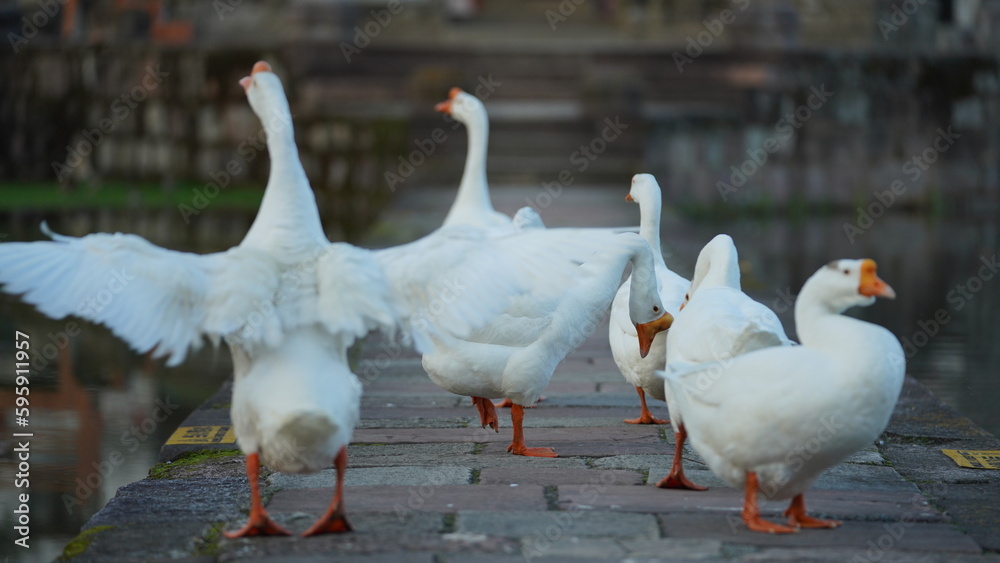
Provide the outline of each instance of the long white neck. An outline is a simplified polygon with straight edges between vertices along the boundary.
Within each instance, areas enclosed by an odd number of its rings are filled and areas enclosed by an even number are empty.
[[[615,235],[621,243],[620,251],[601,253],[580,267],[587,272],[580,283],[573,288],[573,295],[586,303],[578,305],[582,310],[605,310],[612,303],[621,283],[621,278],[627,264],[631,262],[632,268],[631,274],[627,282],[630,288],[629,307],[630,316],[635,320],[634,312],[652,308],[653,303],[659,304],[662,309],[657,290],[656,268],[652,253],[644,240],[633,232]],[[653,318],[640,320],[645,323]]]
[[[630,247],[630,251],[624,255],[632,267],[631,275],[627,281],[629,285],[629,310],[634,322],[640,320],[644,322],[652,319],[636,319],[635,315],[642,311],[649,311],[654,300],[662,308],[659,297],[656,272],[656,266],[657,258],[646,243],[638,238]],[[624,263],[620,266],[624,269]]]
[[[853,306],[870,304],[874,297],[866,303],[855,296],[845,296],[841,298],[831,298],[830,292],[822,283],[821,278],[814,276],[805,283],[795,302],[795,316],[796,328],[801,344],[844,355],[844,359],[863,356],[862,352],[871,346],[873,334],[887,332],[883,327],[843,315],[844,311]]]
[[[660,231],[661,211],[662,203],[660,191],[658,190],[650,190],[646,193],[642,194],[642,200],[640,203],[640,228],[639,233],[646,241],[652,249],[654,256],[662,256],[660,241]]]
[[[465,165],[457,196],[444,222],[445,225],[459,221],[463,214],[480,214],[493,212],[486,175],[486,160],[489,129],[488,120],[485,115],[477,115],[466,124],[468,135],[468,147]]]
[[[314,244],[324,244],[328,242],[323,231],[315,197],[300,161],[290,115],[283,117],[272,116],[264,125],[267,132],[267,145],[270,157],[270,169],[268,181],[259,211],[242,244],[279,251],[298,252]]]
[[[738,255],[730,245],[714,244],[711,247],[704,249],[697,261],[692,283],[691,293],[703,287],[730,287],[738,290],[741,288]]]

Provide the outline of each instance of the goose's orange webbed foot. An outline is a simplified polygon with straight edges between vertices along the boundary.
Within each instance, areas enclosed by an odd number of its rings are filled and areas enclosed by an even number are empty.
[[[805,528],[825,528],[829,529],[836,528],[842,525],[842,521],[815,518],[806,514],[803,494],[798,494],[792,501],[789,507],[784,511],[784,515],[789,517],[789,525]]]

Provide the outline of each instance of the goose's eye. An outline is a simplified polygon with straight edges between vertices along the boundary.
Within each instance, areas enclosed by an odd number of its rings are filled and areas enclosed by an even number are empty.
[[[653,312],[656,313],[658,313],[660,310],[658,306],[654,306],[653,308]]]
[[[849,269],[844,269],[843,272],[844,275],[850,275],[850,273],[851,273]]]

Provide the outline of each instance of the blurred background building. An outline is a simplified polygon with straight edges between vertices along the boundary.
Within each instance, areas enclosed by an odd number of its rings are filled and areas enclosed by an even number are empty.
[[[853,208],[900,176],[900,163],[922,152],[946,125],[962,136],[940,163],[909,185],[899,201],[905,206],[997,207],[1000,107],[997,55],[1000,49],[1000,2],[989,0],[519,0],[277,1],[263,0],[10,0],[3,2],[0,23],[7,43],[2,54],[0,180],[59,182],[68,187],[118,180],[179,189],[208,182],[233,160],[243,166],[232,182],[263,185],[268,163],[239,150],[260,128],[236,82],[261,57],[272,62],[289,92],[303,161],[322,202],[349,239],[359,235],[391,195],[385,175],[442,121],[431,109],[456,84],[486,99],[491,119],[489,170],[491,181],[530,184],[554,181],[564,168],[581,184],[622,184],[638,169],[658,174],[668,202],[700,206],[730,203],[783,207],[801,205]],[[456,183],[464,156],[464,133],[460,132],[405,180],[406,189]],[[569,159],[616,116],[629,130],[586,165]],[[780,145],[738,191],[732,191],[735,171],[773,136]],[[809,125],[784,134],[781,121],[809,101],[814,87],[833,93],[807,112]],[[85,155],[87,132],[96,129],[108,118],[111,130]],[[156,67],[170,76],[153,88],[142,87],[143,77]]]

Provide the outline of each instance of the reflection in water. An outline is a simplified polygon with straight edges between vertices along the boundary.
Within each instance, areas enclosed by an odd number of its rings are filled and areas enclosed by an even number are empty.
[[[932,220],[911,216],[885,216],[851,244],[842,227],[854,217],[826,216],[797,222],[786,220],[691,221],[665,215],[662,225],[667,264],[689,278],[699,249],[718,232],[726,232],[734,238],[740,254],[745,289],[758,300],[774,308],[794,337],[791,301],[807,277],[832,258],[867,257],[877,260],[881,276],[895,288],[899,297],[851,313],[885,326],[902,339],[910,355],[908,370],[948,402],[992,432],[1000,434],[1000,413],[990,402],[1000,394],[1000,380],[992,369],[1000,363],[1000,349],[994,344],[1000,333],[1000,274],[988,267],[997,249],[997,223],[986,220]],[[120,486],[145,477],[162,444],[193,408],[214,392],[232,370],[227,350],[204,348],[176,369],[135,354],[106,330],[74,319],[50,320],[11,297],[0,298],[0,364],[13,365],[13,330],[30,333],[34,354],[39,354],[46,343],[62,341],[61,333],[72,333],[67,345],[31,375],[31,428],[34,432],[31,463],[32,560],[53,558]],[[55,231],[78,235],[99,231],[134,232],[166,247],[204,252],[220,251],[238,242],[252,221],[252,214],[210,216],[187,231],[176,231],[177,218],[171,212],[140,212],[118,218],[104,213],[70,214],[48,218]],[[637,208],[622,201],[618,190],[579,190],[576,195],[568,192],[542,216],[550,226],[590,224],[631,224],[637,219]],[[426,201],[401,199],[391,225],[396,237],[410,240],[439,224],[446,207],[436,195]],[[0,441],[13,431],[13,392],[10,372],[0,371]],[[0,227],[13,240],[38,239],[38,216],[22,216]],[[0,442],[0,479],[10,484],[16,471],[8,443]],[[513,190],[505,203],[503,190],[494,191],[500,211],[511,212],[524,203],[523,193]],[[0,537],[6,554],[13,539],[11,510],[0,512]],[[11,506],[15,492],[5,486],[0,496],[4,506]],[[588,221],[585,209],[600,209],[600,216]]]
[[[105,329],[74,318],[51,320],[11,296],[0,297],[0,364],[13,366],[14,330],[31,335],[30,426],[26,430],[31,431],[30,504],[31,526],[30,555],[21,548],[13,549],[13,511],[0,511],[0,555],[26,561],[52,560],[95,512],[105,505],[120,486],[144,478],[157,459],[160,447],[187,415],[217,389],[231,370],[229,355],[223,350],[206,349],[192,355],[181,368],[165,368],[162,363],[136,354]],[[234,240],[220,240],[218,234],[247,227],[253,216],[241,216],[222,226],[224,215],[210,222],[215,235],[200,237],[202,242],[194,245],[198,231],[172,231],[168,226],[177,224],[175,215],[164,212],[143,212],[116,218],[106,213],[69,213],[45,217],[56,231],[78,235],[101,230],[135,232],[165,246],[208,252],[232,245]],[[12,484],[17,468],[8,438],[14,430],[14,406],[13,373],[0,369],[0,453],[0,480]],[[38,224],[42,216],[21,216],[0,227],[0,232],[10,233],[8,240],[40,239]],[[0,499],[4,507],[11,506],[19,490],[3,486]]]

